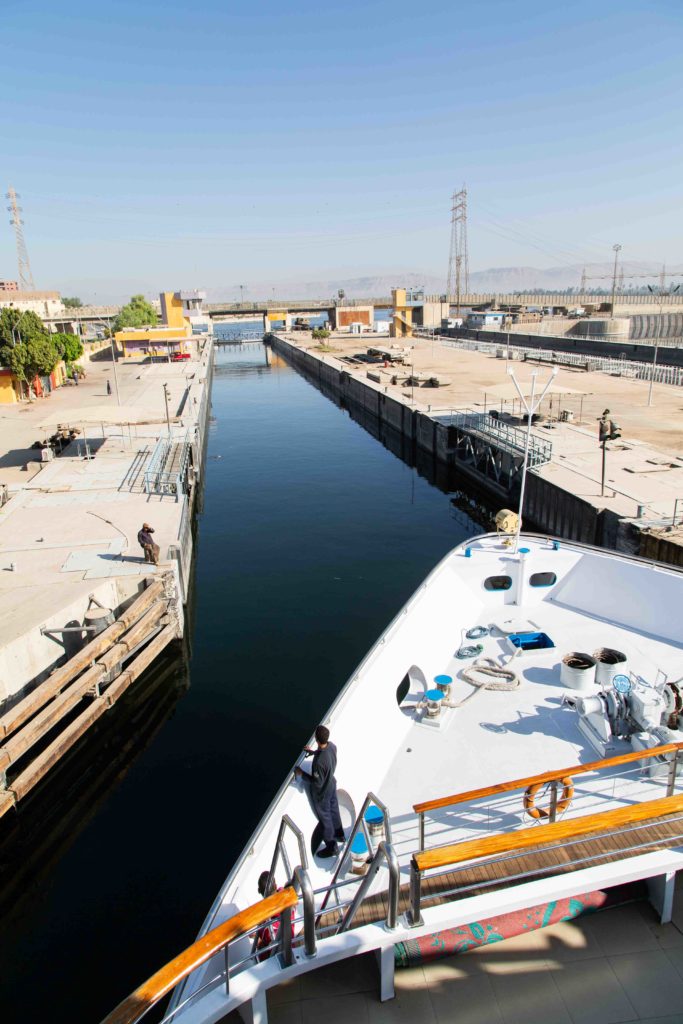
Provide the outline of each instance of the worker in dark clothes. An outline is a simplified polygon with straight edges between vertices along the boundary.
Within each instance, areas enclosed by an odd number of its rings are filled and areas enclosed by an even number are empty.
[[[137,536],[138,542],[143,549],[145,557],[145,561],[158,565],[159,547],[155,542],[152,536],[154,530],[148,523],[144,523]]]
[[[106,391],[109,397],[112,393],[112,389],[111,384],[109,380],[107,380],[106,383]]]
[[[297,766],[296,773],[308,782],[313,809],[318,821],[311,840],[311,852],[315,856],[323,840],[325,845],[319,856],[324,859],[337,855],[337,842],[343,842],[345,838],[340,815],[334,774],[337,762],[337,750],[335,745],[329,741],[329,728],[319,724],[315,733],[317,749],[305,748],[306,755],[313,755],[312,768],[310,777]]]

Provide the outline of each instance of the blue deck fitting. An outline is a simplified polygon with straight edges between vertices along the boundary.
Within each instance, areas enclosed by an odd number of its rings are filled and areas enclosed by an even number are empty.
[[[355,837],[351,845],[351,853],[360,856],[369,852],[366,840],[361,831]]]
[[[365,822],[370,826],[383,824],[384,818],[384,814],[378,807],[371,805],[366,811],[364,817]]]
[[[444,694],[441,690],[437,689],[431,689],[425,692],[425,699],[432,701],[439,701],[444,698]]]

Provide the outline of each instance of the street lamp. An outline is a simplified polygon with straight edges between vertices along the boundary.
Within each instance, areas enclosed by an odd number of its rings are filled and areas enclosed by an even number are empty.
[[[167,383],[164,383],[163,386],[165,403],[168,434],[170,439],[171,433],[170,419],[169,410],[169,392]]]
[[[621,437],[621,430],[618,424],[614,421],[606,418],[610,415],[610,409],[605,409],[598,421],[599,425],[599,443],[602,449],[601,496],[604,496],[606,467],[606,444],[608,440],[615,440]]]
[[[95,322],[101,324],[107,328],[109,332],[110,345],[113,364],[116,397],[117,405],[121,405],[117,371],[117,360],[114,345],[114,337],[110,318],[108,316],[106,325],[104,320],[96,318]]]
[[[662,324],[664,300],[671,296],[679,290],[680,284],[666,291],[662,289],[659,293],[660,303],[660,307],[655,338],[655,345],[649,384],[648,399],[648,406],[653,405],[653,388],[658,352],[658,346],[661,336],[661,328]],[[652,294],[657,294],[649,284],[647,287]]]

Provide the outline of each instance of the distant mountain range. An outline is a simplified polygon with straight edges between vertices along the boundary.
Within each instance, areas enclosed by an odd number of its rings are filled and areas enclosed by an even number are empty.
[[[446,278],[412,271],[353,278],[312,281],[295,280],[276,283],[254,283],[244,290],[244,301],[250,301],[267,297],[282,298],[320,299],[336,296],[341,288],[348,298],[388,297],[393,287],[422,288],[429,294],[440,294],[446,291]],[[580,286],[582,273],[585,268],[587,276],[586,288],[610,290],[614,264],[606,262],[584,265],[570,265],[543,269],[525,266],[492,268],[470,273],[470,291],[476,293],[497,292],[501,293],[522,292],[538,289],[553,291],[577,290]],[[619,265],[624,277],[624,288],[644,288],[647,284],[658,285],[661,264],[630,261]],[[233,301],[240,299],[239,289],[216,289],[209,291],[208,301],[228,300]],[[667,270],[667,285],[672,277],[683,278],[683,267],[677,266]]]

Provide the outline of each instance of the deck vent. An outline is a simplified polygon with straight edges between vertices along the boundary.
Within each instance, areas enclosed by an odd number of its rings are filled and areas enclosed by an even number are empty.
[[[484,584],[484,588],[489,591],[506,591],[512,588],[512,579],[510,576],[503,575],[499,576],[492,576],[485,579]]]
[[[597,662],[596,671],[596,682],[602,686],[607,686],[611,685],[615,675],[623,672],[627,659],[626,655],[622,652],[615,649],[605,648],[601,648],[593,652],[593,656]]]
[[[407,673],[397,688],[396,695],[397,704],[400,706],[407,696],[410,690],[410,679]]]
[[[531,573],[529,580],[530,586],[535,587],[551,587],[556,583],[557,579],[556,573],[550,571]]]

